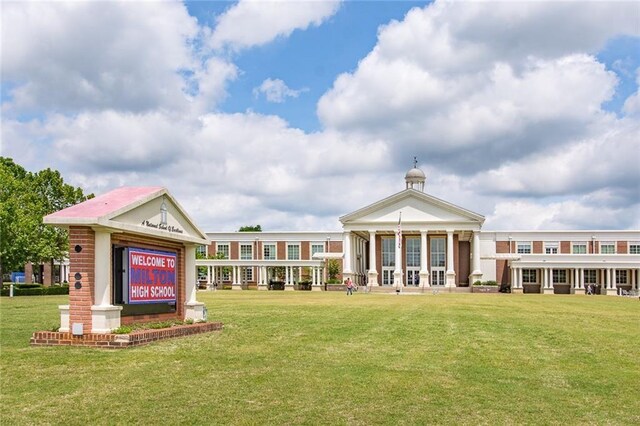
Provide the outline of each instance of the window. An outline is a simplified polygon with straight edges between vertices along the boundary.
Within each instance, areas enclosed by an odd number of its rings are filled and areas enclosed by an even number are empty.
[[[611,242],[601,242],[600,245],[600,253],[603,254],[615,254],[615,243]]]
[[[316,253],[323,253],[324,251],[324,244],[320,243],[315,243],[311,244],[311,258],[313,258],[313,255]]]
[[[545,242],[545,254],[558,254],[558,242]]]
[[[300,258],[300,245],[298,244],[288,244],[287,247],[287,259],[290,260],[299,260]]]
[[[407,267],[420,267],[420,258],[421,242],[419,238],[406,238],[406,261]]]
[[[382,238],[382,266],[396,266],[396,242],[394,238]]]
[[[217,248],[216,253],[222,253],[223,257],[224,255],[223,259],[227,259],[231,258],[229,256],[230,251],[228,243],[219,243],[218,245],[217,243]]]
[[[196,249],[196,251],[197,257],[201,257],[206,258],[207,256],[207,247],[204,245],[199,245]]]
[[[597,272],[595,269],[585,269],[584,272],[584,284],[596,284],[596,280]]]
[[[517,253],[522,254],[530,254],[531,252],[531,242],[517,242]]]
[[[522,282],[525,283],[534,284],[532,283],[537,283],[537,270],[535,269],[523,269],[522,272]]]
[[[249,260],[253,259],[252,246],[251,244],[241,244],[240,247],[240,259],[243,260]]]
[[[629,254],[640,254],[640,242],[629,242]]]
[[[445,238],[431,238],[431,267],[445,267],[446,265]]]
[[[566,270],[562,269],[554,269],[553,272],[553,283],[563,284],[566,283],[567,278],[566,275]]]
[[[587,243],[585,242],[578,242],[572,244],[572,253],[575,254],[586,254],[587,252]]]
[[[264,244],[263,247],[263,259],[266,260],[276,260],[276,254],[277,252],[276,248],[276,244]]]
[[[627,270],[616,270],[616,284],[627,284]]]
[[[243,282],[253,281],[253,268],[247,268],[242,268]]]

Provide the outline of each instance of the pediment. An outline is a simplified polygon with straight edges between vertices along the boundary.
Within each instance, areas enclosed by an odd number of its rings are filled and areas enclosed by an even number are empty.
[[[193,225],[191,221],[177,204],[168,195],[162,195],[152,199],[122,214],[111,218],[109,221],[138,227],[142,230],[146,230],[163,231],[176,236],[201,238],[201,232]],[[166,223],[162,222],[162,208],[163,202],[166,209]]]
[[[408,189],[339,218],[343,224],[386,224],[398,222],[401,211],[402,222],[421,223],[470,223],[481,224],[485,221],[483,216],[424,193],[412,189]]]
[[[164,187],[120,187],[109,192],[43,217],[43,222],[48,224],[66,227],[75,225],[96,227],[118,231],[132,232],[156,237],[200,244],[208,244],[209,240],[205,233],[200,230],[186,212]]]

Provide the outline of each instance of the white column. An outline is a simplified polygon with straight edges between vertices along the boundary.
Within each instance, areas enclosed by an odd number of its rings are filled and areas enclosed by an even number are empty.
[[[344,257],[343,274],[343,278],[345,279],[352,274],[352,270],[351,261],[352,257],[351,242],[351,235],[350,231],[345,231],[343,235]]]
[[[428,264],[427,259],[428,259],[427,248],[427,237],[428,231],[420,231],[421,235],[421,241],[420,262],[421,268],[419,273],[420,281],[420,287],[430,287]]]
[[[94,305],[101,306],[112,306],[111,301],[111,263],[107,260],[111,258],[111,233],[96,228],[95,233],[95,244],[94,257],[95,261],[94,290]]]
[[[290,279],[289,266],[286,266],[285,269],[285,285],[289,285],[290,281]]]
[[[101,229],[94,229],[95,233],[94,262],[94,303],[91,308],[92,322],[92,333],[109,333],[114,329],[120,327],[120,316],[121,306],[115,306],[111,304],[111,262],[107,260],[111,258],[111,242],[110,233]],[[60,307],[61,309],[61,324],[63,324],[65,314],[64,305]],[[194,260],[192,264],[192,273],[195,275],[195,251],[193,252]],[[195,277],[194,276],[193,284],[195,288]]]
[[[517,271],[518,272],[517,279],[517,283],[516,288],[522,288],[523,278],[523,270],[522,268],[518,268]]]
[[[368,286],[379,286],[378,277],[377,265],[376,248],[376,230],[369,230],[369,261],[370,267],[368,273]]]
[[[445,287],[455,287],[456,273],[454,269],[454,250],[453,231],[449,230],[447,232],[447,260],[446,283]]]
[[[196,303],[196,277],[195,254],[195,245],[189,245],[185,247],[185,283],[186,303]]]
[[[196,261],[196,245],[185,245],[185,293],[186,297],[185,306],[185,319],[201,320],[204,319],[204,304],[196,301],[196,289],[197,269],[195,259]]]
[[[481,279],[482,275],[480,263],[480,248],[479,231],[474,231],[473,235],[472,258],[473,270],[472,274],[475,278],[475,276],[481,276],[475,279]]]

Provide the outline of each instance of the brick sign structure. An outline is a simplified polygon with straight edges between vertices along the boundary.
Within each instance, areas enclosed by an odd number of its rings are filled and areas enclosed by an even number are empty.
[[[206,314],[205,305],[196,301],[196,276],[195,251],[197,246],[209,244],[206,234],[200,230],[166,189],[161,187],[123,187],[44,217],[44,223],[69,229],[70,244],[70,281],[69,304],[60,306],[61,318],[60,332],[66,343],[70,335],[81,345],[83,340],[96,341],[95,334],[108,334],[122,325],[138,322],[173,320],[203,320]],[[55,340],[49,336],[46,340]]]

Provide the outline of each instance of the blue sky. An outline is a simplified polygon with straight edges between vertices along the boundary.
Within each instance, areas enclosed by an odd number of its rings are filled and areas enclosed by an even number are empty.
[[[50,167],[60,170],[67,181],[97,194],[121,185],[165,185],[205,230],[229,230],[259,222],[267,230],[339,229],[338,217],[403,189],[403,178],[415,155],[427,176],[426,192],[486,216],[486,229],[640,229],[640,94],[640,10],[635,2],[428,2],[327,0],[319,1],[158,2],[2,2],[1,152],[32,171]]]
[[[375,46],[378,27],[394,20],[401,20],[410,8],[423,6],[429,2],[419,1],[348,1],[341,5],[339,12],[318,27],[311,27],[304,31],[295,31],[287,38],[282,37],[267,45],[253,47],[236,55],[235,62],[243,73],[229,88],[227,98],[219,107],[226,112],[243,112],[249,109],[260,113],[275,114],[284,118],[293,126],[312,132],[320,130],[321,126],[316,115],[316,105],[319,98],[331,87],[336,76],[341,73],[353,71],[360,60]],[[282,79],[292,89],[308,89],[297,97],[282,103],[268,102],[264,96],[255,96],[252,91],[268,78]],[[202,22],[215,25],[215,17],[233,4],[229,2],[214,2],[199,1],[186,3],[190,13]]]

